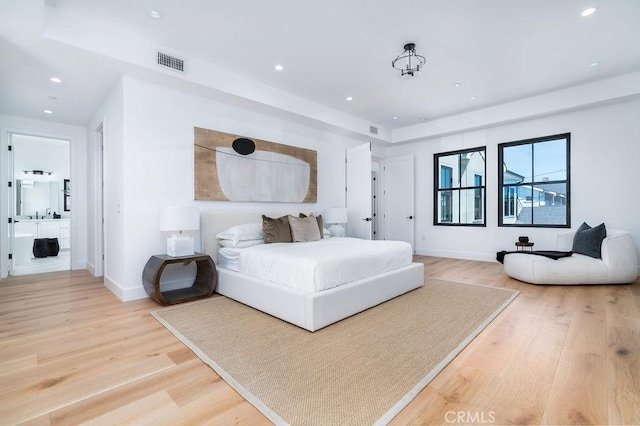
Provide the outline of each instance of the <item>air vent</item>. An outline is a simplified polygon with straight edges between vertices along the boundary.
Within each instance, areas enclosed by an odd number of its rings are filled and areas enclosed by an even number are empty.
[[[180,59],[158,51],[157,58],[157,63],[160,65],[165,66],[169,68],[183,72],[184,70],[184,61]]]
[[[377,136],[378,132],[378,128],[374,126],[370,125],[370,133],[372,134],[376,134]]]

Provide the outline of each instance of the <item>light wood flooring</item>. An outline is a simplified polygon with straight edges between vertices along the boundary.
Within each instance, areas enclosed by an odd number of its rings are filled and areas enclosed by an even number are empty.
[[[0,424],[60,425],[93,424],[218,424],[261,425],[269,422],[148,313],[160,307],[149,299],[122,303],[101,282],[83,270],[17,277],[0,281]],[[392,422],[398,424],[640,424],[640,280],[626,286],[534,286],[512,280],[503,273],[502,264],[428,257],[415,258],[425,264],[425,275],[446,280],[520,290],[518,298],[443,370]]]

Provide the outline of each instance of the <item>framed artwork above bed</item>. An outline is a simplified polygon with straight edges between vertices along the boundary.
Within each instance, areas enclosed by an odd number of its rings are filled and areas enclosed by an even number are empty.
[[[236,201],[241,202],[278,202],[317,203],[317,151],[202,128],[194,127],[194,195],[196,200]]]

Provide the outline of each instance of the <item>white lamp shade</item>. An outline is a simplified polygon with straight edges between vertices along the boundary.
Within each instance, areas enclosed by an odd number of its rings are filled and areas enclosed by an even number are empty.
[[[199,207],[185,206],[180,207],[163,207],[160,209],[159,226],[159,231],[174,231],[197,230],[199,229],[200,221]]]
[[[348,222],[348,212],[346,208],[338,207],[334,207],[328,209],[324,211],[323,216],[323,222],[330,224],[339,224]]]

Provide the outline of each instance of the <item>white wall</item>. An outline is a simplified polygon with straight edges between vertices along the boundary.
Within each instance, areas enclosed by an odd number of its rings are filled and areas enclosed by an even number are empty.
[[[124,232],[124,219],[118,208],[124,196],[124,181],[123,160],[125,155],[123,130],[124,124],[124,82],[120,80],[92,119],[87,129],[88,149],[87,164],[91,165],[88,178],[89,194],[88,218],[87,269],[96,276],[104,275],[105,284],[116,293],[118,288],[117,283],[122,282],[124,278],[124,264],[125,254],[122,248]],[[96,139],[96,130],[103,125],[104,141],[104,150],[101,158],[99,154],[100,148]],[[104,171],[105,187],[101,189],[100,160],[104,163]],[[102,213],[102,201],[98,198],[102,195],[104,199],[104,224],[101,223]],[[103,268],[99,258],[104,254],[107,267]]]
[[[497,226],[498,194],[497,145],[500,143],[569,132],[571,136],[571,228],[575,230],[584,221],[593,226],[604,222],[606,226],[630,231],[640,252],[640,222],[637,217],[640,207],[640,192],[637,187],[640,180],[640,119],[640,101],[636,100],[586,110],[438,138],[426,141],[387,148],[386,155],[391,156],[413,153],[416,157],[416,250],[418,254],[479,260],[494,261],[497,250],[514,250],[514,243],[519,235],[528,235],[538,249],[555,249],[555,236],[564,229],[506,228]],[[439,226],[433,226],[433,153],[487,146],[487,209],[486,228]]]
[[[104,119],[105,167],[105,222],[107,237],[106,248],[105,281],[111,290],[123,301],[147,297],[142,285],[141,278],[144,265],[151,255],[166,252],[166,236],[158,231],[158,214],[160,206],[183,205],[197,205],[200,209],[275,208],[271,203],[241,203],[193,201],[193,153],[194,127],[201,127],[316,150],[318,154],[318,204],[277,204],[280,209],[321,212],[327,207],[344,205],[344,149],[362,143],[356,140],[231,106],[209,99],[169,89],[125,76],[91,122],[91,130]],[[88,246],[95,245],[96,233],[93,227]],[[92,176],[91,186],[95,186],[96,177]],[[201,244],[197,235],[196,248]],[[119,130],[119,119],[123,126]]]
[[[87,234],[87,198],[83,195],[87,193],[86,140],[86,128],[47,121],[0,114],[0,149],[1,179],[5,182],[13,179],[9,175],[7,149],[9,134],[14,133],[60,139],[70,140],[70,161],[71,167],[70,174],[75,196],[71,197],[71,269],[82,269],[86,268]],[[0,278],[6,277],[8,272],[8,258],[9,246],[8,233],[4,231],[0,233]],[[6,224],[8,216],[8,191],[7,185],[3,183],[0,187],[0,222]]]

